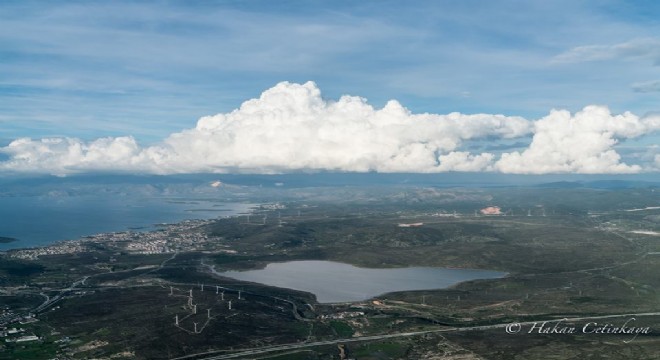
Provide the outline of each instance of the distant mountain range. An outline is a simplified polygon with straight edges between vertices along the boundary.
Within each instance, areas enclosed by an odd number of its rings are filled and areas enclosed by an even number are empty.
[[[581,188],[604,189],[620,189],[639,188],[660,187],[660,181],[642,181],[620,180],[597,180],[595,181],[565,181],[545,183],[536,185],[536,187],[547,188]]]
[[[0,178],[0,196],[45,194],[53,191],[63,196],[93,192],[157,194],[183,194],[208,192],[230,187],[296,188],[315,187],[378,186],[420,186],[443,187],[515,187],[612,189],[660,187],[660,177],[656,174],[621,175],[520,175],[471,173],[408,174],[351,173],[295,173],[271,175],[253,174],[201,174],[160,176],[156,175],[110,175],[104,174],[61,177],[50,176],[28,177],[8,177]]]

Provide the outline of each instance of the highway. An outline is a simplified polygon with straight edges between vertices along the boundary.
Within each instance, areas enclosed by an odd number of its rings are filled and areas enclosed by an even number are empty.
[[[461,327],[448,327],[431,330],[377,335],[340,339],[300,343],[294,343],[247,349],[235,353],[214,355],[220,352],[225,352],[227,351],[214,351],[189,355],[181,357],[173,358],[170,360],[182,360],[186,359],[203,360],[211,360],[230,359],[282,351],[287,351],[319,346],[346,343],[366,341],[375,341],[396,338],[409,337],[437,333],[443,333],[490,330],[511,326],[511,322],[489,325]],[[649,313],[643,313],[621,314],[569,318],[529,321],[516,323],[516,326],[523,327],[541,323],[545,321],[550,322],[556,322],[561,321],[565,323],[569,323],[590,320],[594,320],[629,317],[660,316],[660,312],[653,312]]]

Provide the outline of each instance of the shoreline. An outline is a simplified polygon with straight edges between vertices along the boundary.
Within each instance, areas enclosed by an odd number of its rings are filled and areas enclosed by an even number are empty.
[[[29,247],[8,249],[0,251],[0,256],[8,256],[11,258],[15,258],[27,260],[37,260],[38,257],[44,255],[55,255],[92,252],[89,245],[93,244],[111,246],[117,243],[127,242],[131,240],[137,243],[141,243],[159,235],[169,236],[173,233],[177,233],[181,231],[186,231],[192,228],[205,225],[217,219],[187,219],[176,223],[160,224],[163,228],[145,231],[133,231],[131,230],[112,232],[99,233],[85,236],[75,239],[59,240],[46,245]],[[128,248],[128,253],[133,252],[139,254],[145,252],[132,251]],[[153,253],[157,253],[154,249]]]
[[[124,225],[117,226],[117,230],[89,232],[76,236],[69,236],[65,238],[45,240],[38,238],[32,241],[21,240],[15,237],[4,236],[0,236],[0,255],[5,254],[9,254],[17,251],[43,249],[61,246],[67,243],[72,243],[84,241],[91,239],[97,240],[101,237],[109,237],[113,235],[124,234],[140,234],[145,233],[160,232],[169,227],[183,225],[189,222],[208,221],[212,221],[223,218],[241,216],[247,213],[251,213],[258,204],[241,202],[228,202],[223,204],[228,205],[229,208],[223,209],[214,209],[213,213],[206,214],[209,216],[203,216],[204,211],[190,211],[187,209],[182,210],[179,219],[165,222],[151,221],[137,226],[129,221]],[[169,216],[165,213],[163,219]],[[191,215],[200,217],[190,218]],[[6,239],[9,241],[2,241]]]
[[[169,254],[184,250],[188,251],[203,250],[205,245],[216,238],[194,230],[193,229],[210,224],[220,219],[244,216],[246,211],[251,213],[257,204],[250,204],[238,203],[246,205],[246,209],[237,209],[235,214],[205,219],[183,219],[177,222],[167,223],[155,223],[137,230],[128,228],[122,231],[104,232],[87,235],[74,239],[57,240],[48,244],[13,248],[0,250],[0,256],[6,256],[10,258],[28,260],[36,260],[41,256],[81,253],[94,251],[96,247],[101,246],[106,250],[125,252],[129,254]],[[217,249],[221,251],[229,251],[226,249]]]

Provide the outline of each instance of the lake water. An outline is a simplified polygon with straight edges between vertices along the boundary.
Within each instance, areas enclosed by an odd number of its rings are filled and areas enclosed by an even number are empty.
[[[246,212],[254,205],[238,203],[227,203],[211,201],[160,197],[149,198],[106,195],[89,195],[66,197],[32,196],[0,197],[0,237],[19,239],[9,243],[0,243],[0,250],[47,245],[60,240],[78,239],[83,236],[107,232],[134,230],[154,230],[157,224],[178,222],[189,219],[208,219],[235,215]]]
[[[315,294],[319,303],[349,302],[358,301],[368,299],[389,292],[446,288],[460,282],[478,279],[488,279],[505,277],[506,273],[496,271],[469,269],[454,269],[427,267],[392,268],[384,269],[360,268],[347,264],[329,261],[295,261],[282,263],[271,263],[261,270],[214,272],[218,275],[240,280],[254,282],[278,287],[287,288],[309,292]]]

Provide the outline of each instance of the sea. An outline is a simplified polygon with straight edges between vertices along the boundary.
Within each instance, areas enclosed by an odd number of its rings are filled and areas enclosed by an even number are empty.
[[[188,197],[171,197],[163,196],[149,197],[119,196],[115,194],[102,194],[65,197],[39,196],[14,196],[0,197],[0,237],[17,239],[13,241],[0,243],[0,251],[18,248],[45,246],[61,240],[74,240],[86,236],[101,233],[127,231],[146,231],[155,230],[160,225],[194,219],[210,219],[234,216],[248,212],[256,205],[244,203],[223,202],[212,200],[196,199]]]

